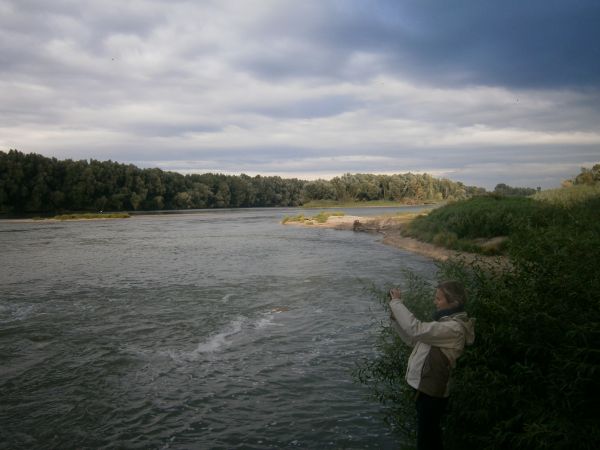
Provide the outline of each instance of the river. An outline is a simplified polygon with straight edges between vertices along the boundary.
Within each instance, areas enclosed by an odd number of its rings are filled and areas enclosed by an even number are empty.
[[[284,226],[279,223],[284,216],[298,214],[298,209],[199,210],[189,214],[137,216],[124,220],[41,223],[0,222],[0,448],[172,448],[176,449],[351,448],[398,448],[401,444],[383,422],[382,406],[367,395],[369,390],[353,381],[352,370],[361,359],[373,355],[377,329],[385,314],[369,292],[368,285],[402,284],[404,268],[432,279],[436,266],[425,258],[382,245],[374,235],[319,228]],[[384,212],[380,209],[352,209],[348,214],[365,215]]]

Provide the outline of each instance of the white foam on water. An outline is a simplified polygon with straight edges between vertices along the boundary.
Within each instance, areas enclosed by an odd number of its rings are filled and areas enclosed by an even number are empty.
[[[256,329],[261,329],[270,326],[276,325],[273,321],[274,315],[272,314],[268,314],[270,315],[266,315],[263,317],[258,319],[254,322],[253,327]]]
[[[254,320],[244,316],[239,316],[227,324],[217,332],[211,335],[205,340],[199,343],[195,349],[191,351],[183,351],[170,349],[159,353],[165,355],[178,362],[185,362],[194,361],[204,355],[212,355],[220,352],[232,345],[234,342],[234,336],[244,334],[244,340],[247,338],[254,339],[253,334],[262,335],[262,333],[258,334],[263,329],[273,326],[284,326],[274,322],[275,315],[279,312],[264,313]]]
[[[243,324],[248,318],[241,316],[228,324],[219,332],[211,336],[205,341],[200,343],[196,349],[192,352],[193,354],[212,353],[217,351],[231,344],[230,337],[241,332],[242,330]]]
[[[225,325],[220,331],[210,336],[204,341],[199,343],[196,348],[190,351],[185,351],[177,349],[169,349],[156,352],[157,355],[167,357],[178,363],[186,364],[192,361],[196,361],[203,355],[216,353],[222,350],[232,344],[231,337],[241,332],[244,324],[247,320],[243,315]]]
[[[229,293],[225,295],[222,298],[222,302],[226,303],[233,295],[233,293]]]

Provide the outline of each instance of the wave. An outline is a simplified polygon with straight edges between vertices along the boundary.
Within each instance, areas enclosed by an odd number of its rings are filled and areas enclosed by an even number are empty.
[[[236,339],[241,343],[245,344],[263,336],[263,333],[255,334],[256,332],[271,326],[280,326],[280,324],[274,323],[274,319],[276,312],[263,313],[263,314],[256,318],[252,319],[245,316],[239,316],[225,325],[218,331],[210,336],[205,340],[200,342],[194,350],[190,351],[169,350],[164,353],[174,360],[179,361],[193,361],[197,360],[203,356],[216,354],[225,350],[236,343]]]
[[[206,353],[211,353],[231,344],[231,337],[241,332],[243,324],[248,318],[241,316],[226,325],[220,332],[213,335],[207,340],[200,343],[193,353],[197,354]]]
[[[0,323],[8,323],[14,321],[19,321],[28,319],[34,312],[34,305],[8,306],[4,305],[0,305]]]

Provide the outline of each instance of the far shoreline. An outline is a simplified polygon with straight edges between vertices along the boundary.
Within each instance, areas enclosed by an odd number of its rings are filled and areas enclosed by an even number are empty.
[[[300,211],[307,210],[332,209],[358,209],[367,208],[371,209],[402,208],[434,208],[443,204],[443,202],[437,203],[410,203],[390,202],[386,204],[375,204],[380,202],[375,201],[371,202],[363,202],[341,203],[336,205],[294,206],[245,207],[235,208],[213,208],[191,209],[167,210],[129,211],[113,211],[101,213],[76,213],[66,212],[59,215],[77,215],[92,214],[99,217],[87,218],[77,218],[61,220],[57,219],[53,216],[44,217],[42,216],[35,216],[33,212],[22,216],[17,216],[1,217],[10,213],[4,213],[0,214],[0,223],[52,223],[68,221],[88,221],[121,219],[128,218],[169,217],[185,215],[191,215],[208,212],[231,211],[293,209]],[[109,217],[112,214],[128,214],[130,217]],[[100,217],[105,214],[107,217]]]

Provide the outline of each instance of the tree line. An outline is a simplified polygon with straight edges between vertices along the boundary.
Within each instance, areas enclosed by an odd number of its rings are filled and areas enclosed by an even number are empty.
[[[501,183],[496,185],[493,192],[499,195],[509,197],[523,197],[530,196],[536,193],[541,191],[540,186],[536,189],[525,187],[513,187],[503,183]]]
[[[13,213],[76,211],[118,211],[293,206],[300,206],[314,200],[353,201],[386,200],[413,203],[462,199],[485,192],[483,188],[472,187],[443,178],[435,178],[427,174],[404,173],[395,175],[347,174],[328,180],[307,181],[294,178],[286,179],[276,176],[250,176],[243,174],[238,176],[210,173],[184,175],[155,168],[141,169],[131,164],[124,164],[112,161],[84,160],[60,160],[33,153],[25,154],[16,150],[0,151],[0,212]]]

